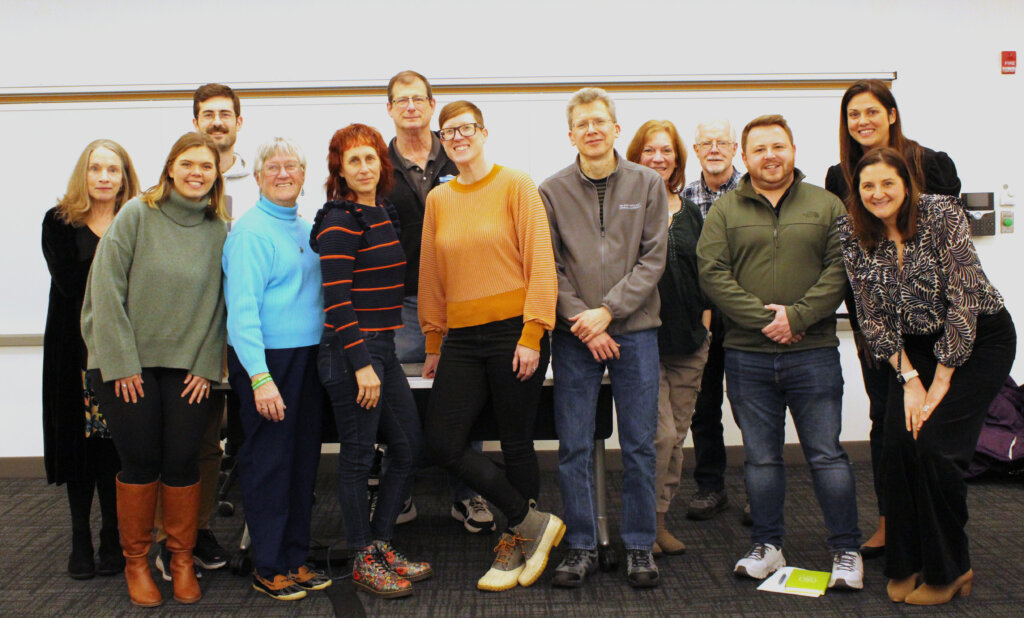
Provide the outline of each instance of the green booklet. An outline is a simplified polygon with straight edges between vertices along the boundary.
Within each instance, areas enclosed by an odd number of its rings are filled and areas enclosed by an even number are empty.
[[[821,571],[814,571],[796,568],[789,575],[785,581],[786,591],[789,593],[816,597],[824,594],[827,588],[830,577],[830,573]]]

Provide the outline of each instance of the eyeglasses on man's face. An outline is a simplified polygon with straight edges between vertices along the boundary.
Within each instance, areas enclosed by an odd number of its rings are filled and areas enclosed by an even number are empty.
[[[478,128],[480,129],[485,128],[477,123],[468,123],[456,127],[442,128],[439,133],[440,139],[444,141],[450,141],[454,139],[457,132],[465,137],[471,137],[476,134]]]
[[[410,97],[406,96],[394,99],[393,98],[392,104],[400,107],[406,107],[411,102],[417,107],[423,107],[428,101],[427,97],[419,96]]]
[[[730,149],[735,147],[735,142],[732,140],[714,140],[707,140],[696,143],[697,148],[702,151],[707,151],[716,148],[720,150]]]

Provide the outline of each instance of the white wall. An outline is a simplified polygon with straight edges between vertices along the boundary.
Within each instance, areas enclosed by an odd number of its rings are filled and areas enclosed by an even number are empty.
[[[396,0],[385,3],[305,2],[290,6],[274,1],[145,3],[6,0],[0,22],[0,57],[6,58],[2,91],[63,86],[227,83],[323,80],[385,80],[400,69],[416,68],[433,79],[547,76],[898,72],[894,87],[908,135],[955,158],[966,191],[996,191],[1006,182],[1024,192],[1023,124],[1018,109],[1024,96],[1021,76],[999,75],[999,52],[1019,43],[1024,19],[1022,4],[1011,0],[962,2],[874,0],[860,3],[799,1],[773,5],[750,1],[689,4],[656,0],[626,3],[605,1],[492,3],[443,0],[431,3]],[[0,168],[6,172],[8,191],[0,256],[0,284],[6,292],[0,308],[0,335],[42,331],[45,296],[37,281],[46,276],[37,242],[42,214],[62,191],[75,157],[86,142],[102,135],[122,141],[135,158],[144,184],[150,184],[172,137],[189,129],[188,102],[94,105],[87,122],[68,122],[68,113],[79,119],[83,105],[0,107],[0,127],[13,127],[24,137],[0,150]],[[41,455],[39,349],[0,348],[0,386],[5,394],[0,457]],[[493,156],[543,178],[570,156],[556,96],[549,117],[520,116],[500,104],[488,121],[493,133],[530,136],[526,147],[492,137]],[[977,241],[986,271],[1003,294],[1012,313],[1024,316],[1024,285],[1013,272],[1021,255],[1016,234]],[[795,117],[798,164],[817,183],[839,154],[806,145],[836,142],[838,107],[830,119],[807,126]],[[850,342],[844,334],[842,351],[847,389],[844,440],[867,439],[866,403]],[[267,128],[258,129],[260,117],[276,103],[243,104],[247,122],[238,144],[247,155]],[[358,119],[385,129],[389,122],[380,103],[355,117],[341,117],[323,133]],[[630,97],[623,96],[621,149],[641,119],[627,117]],[[696,118],[674,114],[674,105],[663,114],[678,123],[687,141]],[[551,126],[550,145],[533,133]],[[739,444],[738,430],[728,427],[728,443]],[[693,160],[686,171],[692,179],[699,169]],[[729,100],[719,99],[723,111],[731,109]],[[752,114],[732,121],[741,126]],[[322,157],[309,147],[311,161]]]

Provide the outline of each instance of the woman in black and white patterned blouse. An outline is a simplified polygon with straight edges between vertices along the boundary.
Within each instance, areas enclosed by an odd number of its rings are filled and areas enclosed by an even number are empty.
[[[1002,298],[982,270],[970,236],[967,219],[956,197],[918,194],[906,162],[898,151],[885,147],[866,154],[855,167],[853,188],[847,200],[849,215],[840,219],[840,232],[847,271],[856,300],[858,319],[873,356],[892,365],[885,431],[885,481],[888,504],[886,564],[890,600],[915,604],[939,604],[970,593],[973,578],[964,526],[967,520],[966,489],[962,476],[973,453],[988,408],[1012,367],[1016,349],[1016,333]]]

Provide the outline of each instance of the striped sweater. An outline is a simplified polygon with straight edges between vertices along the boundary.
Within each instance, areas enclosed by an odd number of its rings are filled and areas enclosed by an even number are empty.
[[[324,326],[337,332],[352,366],[357,369],[370,365],[370,358],[363,339],[363,332],[393,330],[402,327],[401,311],[404,293],[405,256],[399,243],[396,230],[385,204],[369,207],[349,202],[329,202],[318,213],[311,234],[310,246],[320,254],[325,317]]]
[[[478,325],[523,315],[524,325],[519,343],[539,351],[541,335],[554,327],[557,295],[557,282],[548,221],[543,204],[533,180],[525,172],[495,165],[486,177],[467,186],[454,181],[436,187],[428,194],[423,230],[419,279],[419,319],[426,338],[426,353],[439,353],[441,340],[448,329]]]

